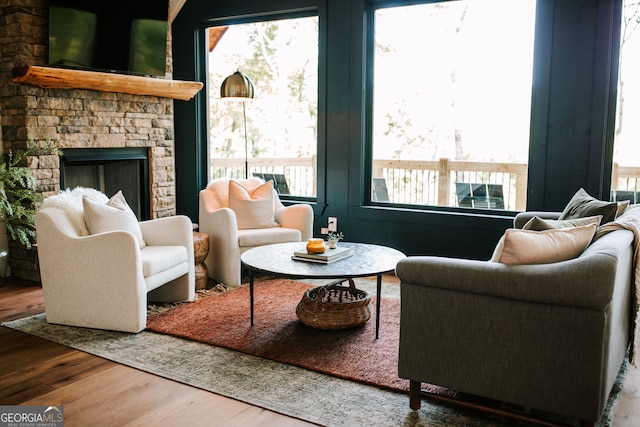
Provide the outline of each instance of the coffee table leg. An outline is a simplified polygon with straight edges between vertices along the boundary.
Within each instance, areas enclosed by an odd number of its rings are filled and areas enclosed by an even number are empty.
[[[249,276],[250,298],[250,323],[252,327],[254,323],[254,284],[253,271],[250,267],[248,270]]]
[[[377,290],[376,301],[376,339],[378,339],[379,335],[380,310],[381,304],[381,295],[382,279],[382,275],[377,275],[377,287],[376,292]]]

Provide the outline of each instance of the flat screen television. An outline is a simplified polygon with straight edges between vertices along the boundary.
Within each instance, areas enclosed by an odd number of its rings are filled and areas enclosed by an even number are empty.
[[[141,75],[164,76],[166,71],[167,36],[168,24],[168,0],[111,0],[107,1],[85,0],[50,0],[49,19],[49,51],[48,62],[50,66],[56,66]]]

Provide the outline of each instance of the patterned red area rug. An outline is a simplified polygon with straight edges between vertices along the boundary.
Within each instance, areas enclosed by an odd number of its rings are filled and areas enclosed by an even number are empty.
[[[248,286],[183,305],[160,314],[149,316],[146,329],[159,333],[172,335],[223,347],[347,379],[394,390],[408,391],[409,382],[397,376],[400,300],[382,297],[379,339],[375,340],[375,295],[372,295],[372,316],[364,326],[343,330],[321,330],[308,327],[298,320],[295,310],[304,293],[311,285],[291,280],[271,279],[255,282],[254,326],[250,327],[250,310]]]

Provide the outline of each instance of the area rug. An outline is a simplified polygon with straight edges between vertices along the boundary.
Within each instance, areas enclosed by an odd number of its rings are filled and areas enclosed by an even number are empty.
[[[283,414],[325,426],[453,426],[526,426],[530,424],[442,403],[431,399],[422,399],[422,409],[416,411],[410,410],[406,393],[343,379],[330,375],[217,346],[145,330],[138,334],[132,334],[47,324],[45,313],[2,324],[8,327],[62,344],[125,365]],[[623,368],[612,392],[604,415],[597,425],[602,427],[611,425],[614,409],[623,387],[626,372]],[[260,326],[261,318],[268,312],[256,302],[256,326]],[[392,317],[390,308],[383,304],[382,319],[386,322]],[[384,322],[381,326],[381,339],[390,331]],[[372,341],[375,335],[367,333],[368,325],[360,332]],[[571,420],[554,420],[565,425],[579,425]],[[383,294],[396,293],[397,284],[387,293],[383,284]],[[366,365],[371,359],[367,357],[357,362]],[[248,312],[244,322],[248,322]]]
[[[379,339],[375,339],[375,309],[372,318],[364,326],[341,330],[324,330],[308,327],[298,320],[295,308],[306,290],[314,285],[292,280],[273,279],[255,282],[254,326],[250,326],[250,299],[248,286],[243,287],[175,308],[166,312],[149,317],[147,324],[148,330],[236,350],[249,354],[339,377],[394,390],[408,391],[410,381],[397,377],[400,299],[381,298],[381,323]],[[371,303],[375,307],[375,294]]]

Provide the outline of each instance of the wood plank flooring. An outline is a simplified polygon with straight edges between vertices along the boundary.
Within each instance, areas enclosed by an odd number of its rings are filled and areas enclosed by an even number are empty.
[[[286,416],[137,370],[42,339],[1,326],[0,331],[0,405],[64,405],[66,427],[102,426],[109,427],[116,426],[273,426],[294,427],[315,425],[310,423]],[[44,312],[44,302],[41,288],[38,284],[15,281],[8,277],[6,285],[0,286],[0,323]]]
[[[2,327],[0,331],[0,405],[65,405],[65,426],[164,426],[279,426],[287,427],[310,426],[314,424],[289,417],[137,370],[33,336]],[[5,284],[0,286],[0,323],[44,312],[44,302],[41,287],[37,284],[8,278]],[[632,367],[621,399],[615,413],[614,427],[635,427],[640,425],[640,369]]]

